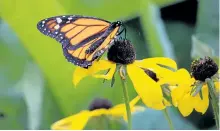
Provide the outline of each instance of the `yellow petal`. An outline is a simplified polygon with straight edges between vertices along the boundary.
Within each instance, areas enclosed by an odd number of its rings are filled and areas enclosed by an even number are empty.
[[[109,114],[109,110],[107,109],[98,109],[91,111],[91,116],[98,117],[96,116],[107,115]]]
[[[80,67],[76,67],[76,68],[73,74],[73,83],[75,88],[77,84],[85,77],[89,75],[89,74],[88,70]]]
[[[156,65],[159,64],[171,67],[172,68],[177,69],[177,65],[175,61],[169,58],[163,57],[156,57],[152,58],[149,58],[137,61],[137,63],[138,63],[143,67],[147,68],[151,68],[152,65]]]
[[[126,114],[126,108],[125,104],[119,104],[113,107],[114,108],[109,109],[109,114],[111,114],[113,116],[123,116],[124,114],[125,112]],[[135,109],[133,109],[137,106],[135,106],[136,104],[140,99],[140,97],[138,96],[136,97],[130,101],[129,105],[130,105],[131,112],[135,112]]]
[[[177,105],[182,98],[188,93],[189,93],[189,92],[191,89],[191,87],[186,85],[187,86],[183,85],[178,85],[180,86],[176,86],[175,89],[173,85],[171,92],[172,101],[174,106],[178,106]]]
[[[155,104],[162,102],[163,98],[162,91],[160,85],[158,84],[145,73],[142,69],[138,67],[134,64],[130,64],[128,65],[127,66],[127,72],[133,84],[135,89],[138,94],[142,99],[143,103],[147,105],[148,107],[152,107],[154,103]]]
[[[161,77],[159,79],[159,83],[162,84],[167,84],[174,85],[179,84],[177,85],[184,84],[186,86],[190,86],[192,83],[190,73],[185,69],[180,69],[175,72],[169,72],[167,71],[162,74],[161,72]]]
[[[116,68],[116,64],[112,64],[110,68],[110,71],[105,75],[92,75],[96,78],[103,78],[108,80],[112,79],[113,76],[115,72]]]
[[[94,62],[92,67],[91,65],[91,68],[88,69],[91,71],[91,75],[92,74],[99,71],[104,70],[106,70],[116,65],[116,64],[110,61],[106,60],[101,60]]]
[[[165,109],[165,105],[162,101],[157,103],[151,104],[153,105],[149,107],[157,110],[161,110]]]
[[[191,114],[193,110],[193,102],[191,101],[193,101],[191,96],[189,95],[191,94],[188,94],[184,96],[183,99],[180,100],[178,104],[178,108],[182,115],[185,117]]]
[[[88,111],[81,111],[80,113],[76,114],[60,120],[54,123],[51,127],[51,129],[56,130],[82,130],[84,128],[88,121],[90,117],[90,112]]]
[[[145,109],[143,106],[136,106],[132,108],[131,112],[133,113],[137,112],[141,112],[145,111],[146,107]],[[127,119],[127,113],[125,112],[123,116],[123,118],[125,121],[129,121]]]
[[[109,110],[109,114],[113,116],[123,116],[124,112],[126,112],[126,109],[125,104],[119,104],[115,106],[110,109]]]
[[[175,83],[172,81],[175,81],[175,75],[179,74],[179,72],[177,73],[178,72],[174,72],[166,68],[160,66],[156,64],[149,63],[145,63],[145,61],[136,61],[133,63],[142,68],[145,68],[146,70],[146,68],[154,72],[154,74],[155,72],[158,79],[159,77],[159,83],[160,85],[170,82]],[[181,70],[180,71],[181,73]]]
[[[140,100],[140,96],[136,96],[133,100],[131,100],[129,104],[130,104],[130,107],[134,107],[139,100]]]
[[[125,104],[120,104],[114,107],[109,110],[109,114],[113,116],[123,116],[124,120],[127,121],[127,113]],[[135,106],[136,104],[140,99],[140,97],[138,96],[136,97],[132,100],[131,100],[129,104],[130,106],[131,113],[137,112],[140,111],[144,111],[145,109],[144,107],[140,106]]]
[[[93,65],[87,69],[82,68],[80,67],[76,67],[76,68],[73,74],[73,83],[75,86],[75,88],[77,84],[85,77],[89,75],[95,75],[93,74],[100,72],[98,71],[106,70],[112,68],[112,72],[111,73],[115,70],[116,64],[106,60],[101,60],[93,62]],[[107,78],[111,78],[112,77],[110,73],[108,77],[107,75]]]
[[[208,99],[209,94],[207,85],[206,85],[202,87],[202,95],[203,99],[202,100],[199,94],[199,92],[194,98],[194,105],[195,109],[197,112],[201,112],[203,114],[207,111],[209,104],[209,97]]]

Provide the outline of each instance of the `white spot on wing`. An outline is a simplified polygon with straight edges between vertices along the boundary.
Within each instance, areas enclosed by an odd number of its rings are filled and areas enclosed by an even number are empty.
[[[55,28],[56,30],[60,28],[60,27],[61,26],[58,25],[54,26],[54,30]]]
[[[74,18],[70,17],[69,16],[68,20],[72,20]]]
[[[58,17],[59,18],[56,18],[57,23],[61,23],[62,21],[62,19]]]
[[[46,23],[44,22],[46,21],[42,21],[42,24]]]

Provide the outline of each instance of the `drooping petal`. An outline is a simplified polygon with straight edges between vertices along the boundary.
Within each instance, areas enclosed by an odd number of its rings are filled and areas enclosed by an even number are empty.
[[[184,88],[188,88],[183,86],[179,86],[177,87],[172,89],[171,93],[172,101],[173,105],[176,106],[177,106],[178,102],[183,98],[186,92],[185,90],[187,90]]]
[[[175,61],[169,58],[163,57],[156,57],[152,58],[149,58],[141,60],[138,60],[137,63],[141,66],[147,68],[151,68],[152,66],[153,64],[153,66],[159,64],[163,65],[168,66],[174,69],[177,69],[177,65]]]
[[[76,88],[76,86],[80,81],[81,80],[85,77],[89,75],[95,75],[95,73],[98,73],[100,71],[109,69],[113,68],[112,69],[111,73],[115,70],[116,64],[106,60],[98,60],[100,61],[95,61],[92,66],[87,69],[82,68],[80,67],[76,67],[76,68],[73,74],[73,83],[75,86]],[[107,77],[106,75],[106,79],[110,79],[112,76],[110,73]]]
[[[193,101],[191,96],[189,95],[191,94],[188,94],[184,96],[178,103],[178,108],[182,115],[185,117],[191,114],[193,110],[193,106],[194,106],[192,101]]]
[[[98,75],[92,75],[96,78],[103,78],[108,80],[112,79],[113,75],[114,75],[116,68],[116,64],[112,64],[109,71],[106,75],[100,75],[96,74]]]
[[[90,117],[90,112],[88,111],[81,111],[80,113],[76,114],[60,120],[54,123],[51,127],[51,129],[56,130],[82,130],[84,128],[88,121]]]
[[[204,85],[202,88],[202,98],[203,98],[202,100],[199,94],[199,92],[194,98],[194,105],[195,109],[197,112],[201,112],[203,114],[207,111],[209,104],[209,96],[208,98],[209,93],[207,85]]]
[[[89,74],[88,70],[80,67],[76,67],[76,68],[73,73],[73,81],[74,87],[78,87],[76,85],[85,77],[89,75]]]
[[[153,104],[155,104],[159,103],[163,101],[163,97],[161,88],[159,84],[157,83],[146,74],[142,69],[138,67],[134,64],[131,64],[127,65],[127,72],[133,84],[136,91],[142,99],[142,100],[148,107],[152,107],[153,109]],[[164,108],[164,106],[160,108]]]

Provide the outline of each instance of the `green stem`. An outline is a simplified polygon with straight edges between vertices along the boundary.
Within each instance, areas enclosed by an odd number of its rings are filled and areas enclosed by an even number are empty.
[[[128,94],[126,82],[124,78],[120,75],[120,73],[118,74],[121,76],[122,88],[123,88],[124,100],[126,108],[128,123],[128,129],[131,130],[132,128],[132,121],[130,120],[132,120],[131,116],[131,112],[129,102],[129,95]]]
[[[169,126],[171,130],[174,130],[174,127],[171,119],[166,108],[163,110],[163,114],[164,113],[166,119],[167,119]]]
[[[216,125],[217,129],[219,129],[219,110],[218,101],[215,91],[215,87],[214,82],[210,79],[206,79],[207,84],[209,89],[210,98],[214,114]]]

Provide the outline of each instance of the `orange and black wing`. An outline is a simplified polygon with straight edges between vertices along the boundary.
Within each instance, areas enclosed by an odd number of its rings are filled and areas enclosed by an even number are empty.
[[[81,16],[77,15],[69,15],[67,16],[57,16],[42,20],[37,24],[37,28],[44,34],[49,36],[55,39],[62,44],[64,54],[68,61],[69,61],[76,65],[86,68],[91,65],[93,61],[102,55],[109,46],[110,43],[112,39],[116,34],[118,31],[120,27],[120,23],[119,22],[115,22],[111,23],[107,21],[98,18]]]

